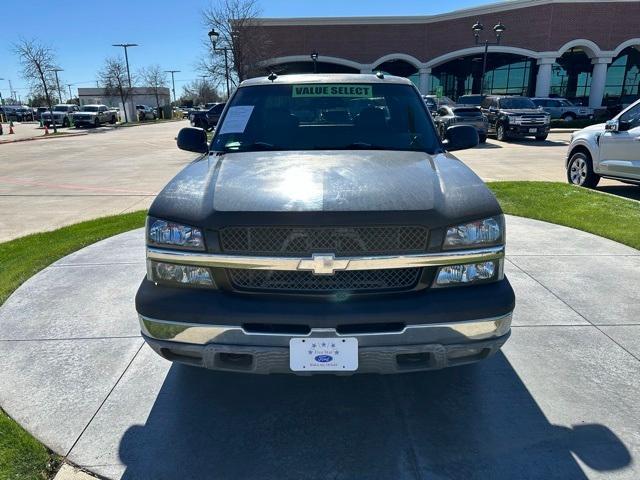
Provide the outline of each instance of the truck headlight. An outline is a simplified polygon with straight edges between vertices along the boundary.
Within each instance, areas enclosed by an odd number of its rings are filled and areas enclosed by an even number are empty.
[[[493,280],[498,278],[501,269],[498,261],[487,261],[487,262],[467,264],[444,266],[439,268],[435,282],[435,286],[446,286],[461,285]]]
[[[503,239],[504,222],[504,218],[502,214],[497,216],[488,218],[459,225],[448,228],[446,234],[444,241],[443,248],[447,249],[483,246],[499,243]]]
[[[215,283],[208,268],[198,266],[174,264],[149,260],[147,262],[147,279],[156,283],[164,283],[204,287],[215,288]]]
[[[155,246],[194,250],[205,250],[204,238],[201,229],[169,221],[148,217],[147,222],[147,240],[148,244]]]

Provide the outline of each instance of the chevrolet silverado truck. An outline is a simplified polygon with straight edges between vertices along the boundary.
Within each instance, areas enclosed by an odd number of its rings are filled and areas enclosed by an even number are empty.
[[[505,223],[500,206],[483,182],[449,151],[473,147],[479,142],[476,128],[466,125],[451,126],[442,142],[418,90],[406,79],[381,74],[299,75],[279,76],[272,73],[267,77],[243,81],[229,101],[210,144],[204,129],[183,128],[177,138],[178,147],[201,154],[166,185],[150,207],[146,227],[147,274],[135,295],[143,339],[164,359],[212,369],[237,372],[310,374],[397,373],[440,368],[479,361],[496,352],[508,340],[515,296],[504,273]]]
[[[96,128],[104,123],[115,124],[117,120],[116,112],[112,111],[105,105],[95,104],[97,105],[86,105],[82,106],[79,112],[75,112],[72,116],[73,122],[76,127],[89,126]]]
[[[572,134],[567,154],[566,167],[567,179],[569,183],[589,188],[595,188],[602,177],[613,179],[627,183],[640,185],[640,99],[610,120],[602,124],[592,125]]]

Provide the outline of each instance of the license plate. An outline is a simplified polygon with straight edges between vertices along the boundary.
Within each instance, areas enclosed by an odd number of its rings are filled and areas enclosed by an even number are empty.
[[[529,133],[537,133],[537,129],[535,128],[529,128]]]
[[[290,367],[292,371],[355,371],[358,367],[358,340],[355,338],[292,338],[290,341]]]

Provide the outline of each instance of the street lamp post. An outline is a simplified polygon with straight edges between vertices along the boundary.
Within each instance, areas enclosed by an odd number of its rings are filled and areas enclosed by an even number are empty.
[[[174,74],[181,72],[178,70],[168,70],[164,72],[166,73],[170,73],[171,74],[172,82],[172,88],[174,100],[175,103],[177,100],[175,90],[175,85]]]
[[[317,67],[318,53],[315,49],[310,55],[311,58],[313,62],[314,73],[317,73]]]
[[[216,52],[222,51],[224,53],[225,65],[226,94],[228,101],[230,94],[229,72],[228,59],[228,51],[230,50],[228,47],[216,48],[216,44],[219,38],[219,33],[212,29],[208,34],[211,41],[213,51]]]
[[[62,94],[60,85],[59,81],[58,72],[65,71],[62,69],[58,68],[54,68],[49,71],[51,71],[55,73],[57,88],[59,96],[59,101],[62,102]]]
[[[499,45],[503,34],[506,28],[501,21],[493,27],[493,31],[496,38],[496,42],[489,42],[486,38],[484,41],[484,51],[482,72],[480,90],[480,95],[482,95],[484,91],[484,85],[489,45]],[[484,28],[483,24],[478,21],[471,27],[475,38],[475,44],[476,46],[480,44],[480,35]]]
[[[132,86],[129,66],[128,55],[128,50],[126,50],[130,47],[135,47],[140,45],[137,44],[129,43],[126,43],[122,44],[112,44],[112,46],[116,47],[120,47],[124,48],[126,65],[127,71],[128,80],[129,88],[133,87]]]
[[[72,84],[67,84],[69,91],[69,100],[73,99],[72,98],[72,94],[71,89]]]

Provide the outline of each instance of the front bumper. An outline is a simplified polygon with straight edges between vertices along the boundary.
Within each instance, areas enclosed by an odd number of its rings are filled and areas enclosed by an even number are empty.
[[[510,134],[514,135],[523,136],[540,136],[548,134],[550,129],[550,125],[523,125],[507,124],[507,130]]]
[[[387,374],[437,369],[476,362],[492,355],[505,343],[510,334],[511,314],[496,318],[446,324],[416,325],[394,332],[342,335],[334,329],[314,329],[306,335],[251,333],[240,327],[210,326],[194,324],[179,324],[140,317],[143,337],[156,353],[168,360],[218,370],[263,374],[280,373],[293,373],[289,366],[289,339],[296,337],[315,337],[332,338],[349,337],[358,339],[358,373],[372,373]]]

